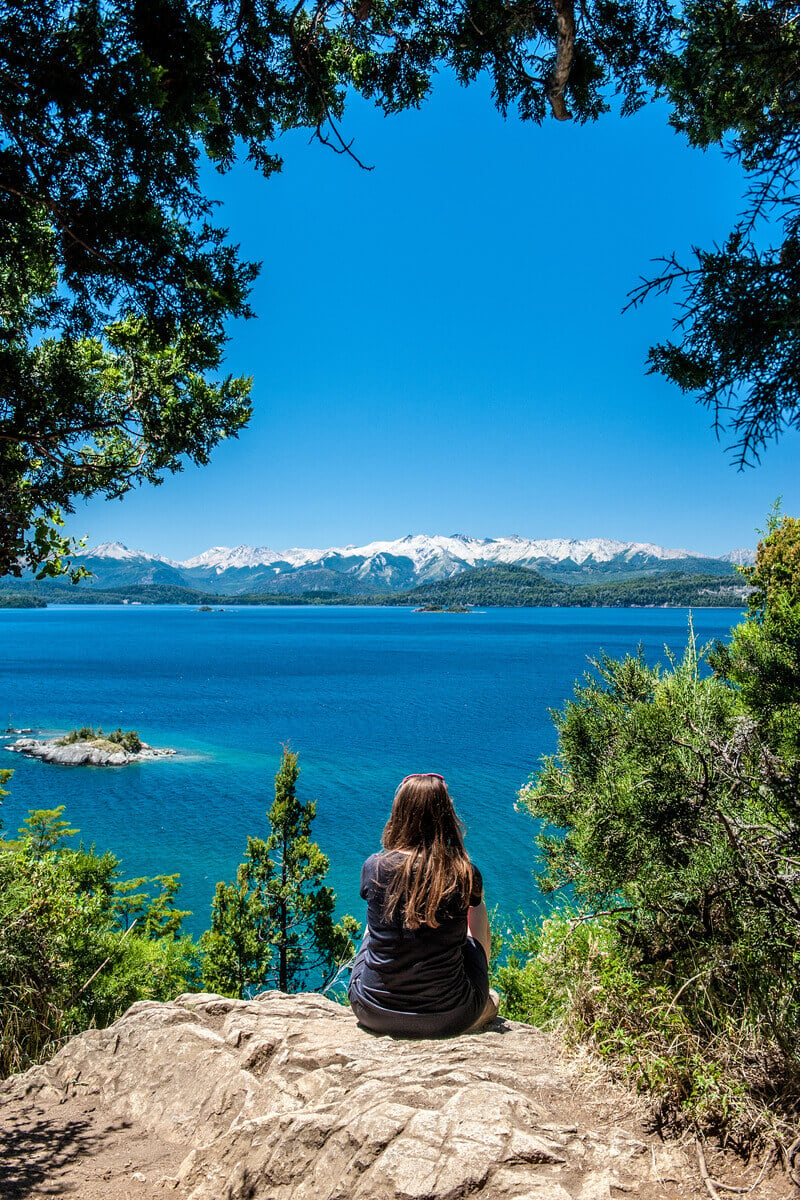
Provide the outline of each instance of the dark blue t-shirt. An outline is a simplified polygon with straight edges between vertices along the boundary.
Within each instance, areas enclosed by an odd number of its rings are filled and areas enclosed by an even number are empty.
[[[472,887],[469,896],[453,895],[443,902],[436,914],[437,927],[423,925],[413,931],[404,927],[404,907],[401,900],[391,918],[387,920],[383,911],[386,892],[394,873],[404,857],[399,851],[373,854],[364,864],[361,875],[361,897],[367,901],[367,938],[359,957],[361,961],[356,984],[358,996],[372,1005],[406,1013],[447,1012],[472,1003],[475,990],[465,970],[464,947],[467,936],[467,909],[482,902],[483,885],[480,871],[473,865]]]

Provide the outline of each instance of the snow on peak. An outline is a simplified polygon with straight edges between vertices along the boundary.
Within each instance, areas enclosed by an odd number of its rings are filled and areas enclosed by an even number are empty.
[[[101,543],[82,551],[79,557],[107,559],[121,561],[143,560],[150,561],[170,562],[170,560],[158,555],[152,555],[140,550],[132,550],[120,542],[113,541]]]
[[[651,543],[626,542],[604,538],[554,538],[532,539],[517,535],[494,538],[480,538],[458,533],[447,536],[409,533],[394,540],[377,540],[360,546],[350,545],[322,549],[294,548],[276,551],[263,546],[216,546],[181,562],[127,548],[119,542],[107,542],[84,552],[84,556],[126,561],[162,562],[181,569],[205,570],[220,575],[227,571],[267,568],[282,572],[326,563],[340,570],[355,571],[367,578],[372,567],[385,571],[392,559],[406,560],[418,578],[442,577],[466,569],[497,564],[517,564],[531,566],[569,562],[577,564],[650,559],[672,561],[703,556],[683,549],[666,549]],[[723,557],[726,562],[753,562],[753,551],[736,549]],[[330,560],[359,560],[352,564]]]
[[[197,568],[215,569],[217,573],[230,569],[254,568],[261,566],[268,566],[282,558],[268,547],[254,547],[240,545],[234,548],[222,546],[213,547],[198,555],[183,561],[177,565],[186,569]]]
[[[741,548],[730,551],[721,556],[722,561],[730,562],[731,564],[753,566],[756,558],[756,550],[748,548]]]

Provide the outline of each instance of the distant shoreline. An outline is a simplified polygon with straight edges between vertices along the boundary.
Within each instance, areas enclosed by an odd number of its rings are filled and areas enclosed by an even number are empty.
[[[651,604],[623,603],[609,604],[506,604],[473,603],[466,612],[479,615],[486,610],[545,609],[578,611],[649,610],[673,610],[703,608],[742,612],[747,606],[746,599],[726,602],[695,602]],[[357,603],[343,599],[332,602],[298,602],[290,600],[261,602],[215,602],[213,612],[222,613],[236,609],[242,611],[255,608],[332,608],[393,609],[431,615],[463,615],[464,610],[432,609],[421,609],[409,603],[399,604],[369,602]],[[53,610],[74,609],[84,611],[101,608],[192,609],[197,610],[196,604],[184,602],[143,602],[128,604],[118,601],[66,602],[52,601],[36,606],[5,604],[0,610],[12,611]]]
[[[577,584],[554,583],[525,568],[488,568],[479,572],[468,572],[404,592],[357,595],[330,592],[307,592],[301,595],[265,593],[231,595],[204,593],[172,586],[142,585],[112,589],[92,589],[54,585],[14,589],[0,587],[0,609],[41,609],[51,605],[76,607],[182,607],[196,610],[201,616],[210,617],[218,611],[259,607],[323,607],[419,609],[468,610],[495,608],[722,608],[740,610],[746,607],[750,590],[744,582],[730,577],[709,577],[666,573],[605,583]]]
[[[475,603],[466,612],[478,615],[487,610],[547,609],[580,611],[649,610],[673,610],[702,608],[741,612],[747,608],[746,600],[725,602],[696,602],[652,604],[623,603],[609,604],[504,604]],[[344,600],[323,603],[284,601],[278,602],[270,601],[263,603],[229,601],[215,604],[214,611],[219,613],[257,608],[331,608],[393,609],[431,615],[463,615],[462,610],[454,612],[444,609],[436,610],[415,608],[412,604],[355,603]],[[35,607],[35,611],[72,609],[84,611],[102,608],[197,609],[196,605],[183,602],[143,602],[128,605],[118,601],[98,601],[86,603],[51,601]],[[29,606],[4,605],[0,611],[33,611]]]

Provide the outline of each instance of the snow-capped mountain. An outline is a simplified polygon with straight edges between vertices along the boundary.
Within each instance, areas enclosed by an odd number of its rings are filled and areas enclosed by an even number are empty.
[[[737,565],[752,566],[755,562],[756,553],[754,549],[740,548],[731,551],[722,556],[720,560]]]
[[[255,568],[272,564],[280,556],[266,547],[252,547],[241,545],[233,549],[226,547],[214,547],[196,556],[175,564],[184,569],[211,569],[221,572],[231,569]]]
[[[215,547],[181,562],[109,542],[85,551],[81,558],[92,574],[94,586],[103,588],[146,583],[171,584],[232,595],[248,592],[299,593],[309,590],[331,590],[345,595],[405,590],[421,583],[449,578],[463,571],[500,564],[529,567],[554,580],[580,582],[678,570],[691,573],[728,574],[733,572],[732,563],[752,560],[752,551],[736,550],[721,558],[710,558],[685,550],[663,548],[650,543],[621,542],[608,539],[528,539],[523,537],[479,538],[462,535],[407,535],[399,539],[324,549],[293,549],[274,551],[265,547]]]
[[[92,549],[84,552],[84,556],[89,556],[122,562],[141,561],[155,561],[168,563],[172,565],[171,560],[158,555],[152,555],[140,550],[132,550],[119,542],[105,542]]]

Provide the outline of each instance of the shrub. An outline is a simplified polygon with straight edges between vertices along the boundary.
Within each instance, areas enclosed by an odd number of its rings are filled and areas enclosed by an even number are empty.
[[[103,741],[118,745],[130,753],[138,753],[142,748],[143,744],[136,730],[123,731],[120,727],[104,735],[101,726],[96,729],[85,726],[78,729],[73,729],[57,741],[59,745],[68,745],[88,741]]]
[[[619,661],[602,657],[561,713],[554,714],[559,748],[522,792],[521,801],[542,824],[537,840],[542,857],[541,887],[548,894],[564,892],[581,912],[555,918],[540,931],[525,932],[504,974],[508,1008],[560,1021],[645,1086],[656,1089],[671,1116],[725,1129],[743,1143],[788,1131],[796,1120],[800,1057],[800,758],[800,522],[773,523],[750,573],[753,595],[749,616],[734,632],[729,646],[717,646],[704,658],[691,633],[684,658],[663,670],[634,655]]]
[[[169,999],[196,983],[196,949],[190,938],[179,936],[183,913],[173,905],[178,888],[177,875],[122,882],[119,878],[119,863],[113,854],[65,846],[64,839],[77,833],[61,820],[62,808],[31,813],[15,842],[0,843],[0,1077],[25,1068],[53,1053],[62,1040],[92,1025],[105,1025],[118,1017],[137,999]]]
[[[120,745],[129,753],[138,753],[142,748],[142,742],[136,730],[124,731],[120,727],[106,735],[106,740]]]

